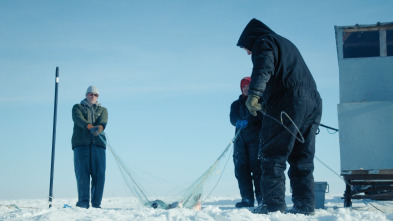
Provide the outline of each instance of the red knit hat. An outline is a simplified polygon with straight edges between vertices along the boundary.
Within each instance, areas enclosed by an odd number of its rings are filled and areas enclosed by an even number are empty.
[[[241,81],[240,86],[241,92],[242,90],[242,89],[245,85],[249,85],[251,81],[251,77],[244,77]]]

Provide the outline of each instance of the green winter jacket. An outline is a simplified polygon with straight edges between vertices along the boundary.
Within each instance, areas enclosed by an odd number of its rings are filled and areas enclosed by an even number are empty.
[[[106,146],[104,142],[97,136],[93,136],[87,128],[87,124],[91,124],[95,126],[102,125],[105,130],[108,118],[108,113],[106,108],[101,106],[102,105],[98,102],[90,107],[86,100],[82,100],[80,104],[74,104],[72,111],[72,116],[74,123],[73,133],[72,138],[72,148],[77,147],[75,146],[94,144],[101,147],[105,148]]]

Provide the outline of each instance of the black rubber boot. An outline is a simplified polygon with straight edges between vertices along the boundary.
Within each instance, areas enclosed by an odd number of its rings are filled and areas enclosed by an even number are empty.
[[[295,206],[293,208],[288,211],[288,213],[297,214],[309,215],[313,215],[315,214],[315,210],[313,208],[309,208],[303,207],[305,208],[299,208]]]
[[[252,211],[252,213],[261,214],[266,214],[274,212],[278,212],[285,213],[286,211],[286,206],[284,205],[272,205],[260,204],[259,206]]]
[[[236,209],[237,208],[250,207],[254,207],[254,201],[249,199],[242,199],[242,201],[235,204]]]

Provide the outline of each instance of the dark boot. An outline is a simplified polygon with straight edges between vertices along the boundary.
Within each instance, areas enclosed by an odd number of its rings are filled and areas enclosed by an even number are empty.
[[[293,203],[294,203],[293,208],[288,211],[290,213],[296,214],[313,215],[315,214],[315,204],[310,200],[296,200],[292,199]]]
[[[259,204],[257,208],[254,209],[250,212],[257,214],[268,214],[269,212],[266,207],[267,206],[263,204]]]
[[[266,214],[274,212],[278,212],[285,213],[286,209],[286,206],[284,205],[272,205],[260,204],[259,206],[252,211],[252,213],[261,214]]]
[[[95,208],[101,209],[101,206],[97,204],[92,204],[92,207]]]
[[[237,208],[250,207],[254,207],[254,201],[249,199],[242,199],[242,201],[235,204],[236,209]]]
[[[315,214],[315,210],[312,208],[299,208],[295,206],[293,208],[288,211],[288,213],[297,214],[309,215],[313,215]]]
[[[77,202],[76,204],[76,208],[77,207],[88,209],[89,207],[89,202]]]

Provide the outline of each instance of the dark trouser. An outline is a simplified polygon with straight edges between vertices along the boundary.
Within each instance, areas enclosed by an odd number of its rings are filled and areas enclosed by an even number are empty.
[[[91,204],[96,207],[100,206],[103,194],[105,179],[106,159],[105,148],[92,145],[87,146],[78,146],[74,148],[74,166],[77,183],[78,195],[78,199],[77,206],[88,208],[89,207],[90,193],[90,175],[91,177]]]
[[[233,155],[235,170],[235,175],[237,179],[240,192],[242,199],[247,199],[254,203],[254,196],[253,183],[255,190],[255,196],[259,204],[262,198],[260,186],[261,174],[261,169],[260,160],[258,160],[259,138],[258,134],[249,136],[249,134],[245,133],[247,131],[242,131],[240,136],[236,141],[234,147],[234,155]]]
[[[281,111],[285,111],[297,126],[306,141],[302,144],[282,126],[268,117],[264,116],[261,132],[262,177],[261,184],[264,203],[269,211],[285,208],[285,177],[286,161],[291,165],[288,174],[291,183],[292,193],[292,200],[295,206],[308,210],[314,210],[315,203],[313,171],[315,166],[313,162],[315,151],[315,135],[321,119],[322,111],[322,102],[318,93],[311,93],[304,96],[282,96],[279,100],[268,106],[267,113],[276,119],[280,120]],[[283,115],[283,121],[290,131],[300,137],[295,128],[289,120]]]

